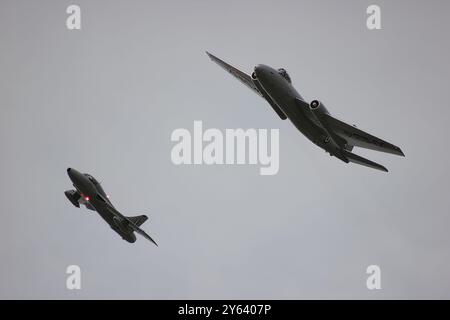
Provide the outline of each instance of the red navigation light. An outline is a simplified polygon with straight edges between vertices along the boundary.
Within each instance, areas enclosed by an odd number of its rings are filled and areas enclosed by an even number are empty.
[[[88,197],[87,195],[85,198],[86,201],[89,201],[90,199],[89,195]]]

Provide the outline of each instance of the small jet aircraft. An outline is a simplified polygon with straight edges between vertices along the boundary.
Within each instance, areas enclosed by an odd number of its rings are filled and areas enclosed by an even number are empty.
[[[67,172],[76,190],[71,190],[65,191],[65,195],[74,206],[79,208],[80,204],[85,205],[87,209],[95,211],[109,224],[111,228],[121,236],[125,240],[133,244],[136,240],[135,232],[136,232],[157,245],[157,243],[144,231],[140,227],[148,218],[146,215],[127,217],[118,212],[114,207],[98,181],[94,177],[89,174],[85,173],[84,174],[72,168],[68,168]]]
[[[354,146],[385,152],[397,155],[404,156],[400,148],[392,144],[367,133],[332,116],[321,102],[315,99],[308,104],[292,85],[292,81],[285,69],[281,68],[277,70],[262,64],[256,66],[251,76],[237,69],[206,51],[209,58],[239,80],[256,93],[266,100],[282,120],[289,119],[299,131],[315,144],[337,158],[347,163],[351,162],[387,172],[385,167],[370,160],[366,159],[351,152]]]

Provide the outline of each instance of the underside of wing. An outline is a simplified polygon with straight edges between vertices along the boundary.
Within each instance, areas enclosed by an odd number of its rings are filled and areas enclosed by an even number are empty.
[[[284,113],[274,101],[262,88],[260,84],[257,80],[255,80],[253,81],[256,87],[258,88],[262,95],[270,105],[272,108],[282,120],[286,120],[287,118],[287,117]]]
[[[262,94],[255,85],[249,75],[237,69],[220,59],[213,55],[208,52],[206,52],[210,59],[216,63],[221,67],[243,83],[248,87],[254,91],[256,93],[261,96],[263,96]]]
[[[353,146],[370,149],[383,152],[404,156],[404,154],[400,148],[388,142],[367,133],[355,127],[335,118],[328,114],[324,114],[324,121],[326,121],[330,128],[332,128],[337,135],[341,137],[347,141],[348,145]]]
[[[260,96],[264,98],[270,105],[277,114],[282,120],[286,120],[287,118],[283,112],[278,106],[264,91],[260,86],[257,81],[252,80],[251,76],[237,69],[220,59],[213,55],[208,52],[206,52],[210,59],[216,63],[225,70],[227,71],[236,78]]]
[[[365,166],[386,172],[388,172],[388,170],[383,166],[368,159],[362,157],[356,154],[343,150],[343,153],[347,159],[351,162]]]

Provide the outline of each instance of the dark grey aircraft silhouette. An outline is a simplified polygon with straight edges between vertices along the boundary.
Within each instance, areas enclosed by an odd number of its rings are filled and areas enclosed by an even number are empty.
[[[366,159],[351,152],[354,146],[385,152],[402,156],[404,155],[400,148],[392,144],[367,133],[331,116],[323,104],[317,100],[313,100],[309,105],[295,89],[286,70],[281,68],[277,70],[262,64],[255,67],[251,76],[237,69],[211,54],[206,52],[212,60],[266,100],[282,120],[289,119],[299,131],[315,144],[332,155],[347,163],[351,162],[387,172],[385,167],[370,160]]]
[[[67,172],[76,190],[71,190],[65,191],[65,195],[73,205],[79,208],[81,203],[88,209],[95,211],[109,224],[111,228],[115,231],[125,240],[133,244],[136,240],[135,231],[155,244],[156,246],[157,244],[150,236],[139,227],[149,218],[146,215],[127,217],[118,212],[114,207],[98,181],[90,175],[85,173],[83,174],[72,168],[68,168]]]

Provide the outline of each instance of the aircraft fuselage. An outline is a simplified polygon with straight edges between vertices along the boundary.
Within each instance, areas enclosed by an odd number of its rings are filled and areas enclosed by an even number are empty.
[[[245,85],[254,92],[266,100],[276,114],[283,120],[289,119],[298,130],[311,141],[322,149],[346,163],[352,162],[382,171],[388,172],[386,167],[351,152],[355,146],[368,149],[404,156],[403,151],[397,146],[346,123],[332,116],[321,102],[314,99],[308,104],[292,85],[292,80],[284,68],[275,69],[261,64],[256,66],[250,76],[206,51],[210,59]]]
[[[328,149],[327,139],[327,135],[320,125],[316,123],[315,119],[310,109],[299,105],[296,100],[297,99],[304,101],[302,97],[290,83],[274,69],[265,65],[259,65],[255,67],[254,72],[253,81],[257,81],[265,92],[278,106],[299,131],[315,144],[329,152],[333,151]],[[324,106],[320,106],[323,108],[322,112],[328,113]]]
[[[79,202],[92,208],[107,222],[109,226],[125,240],[131,243],[136,242],[136,237],[133,231],[126,226],[126,218],[119,212],[115,209],[100,185],[92,177],[91,179],[84,174],[72,168],[68,168],[67,172],[76,190],[81,196]]]

